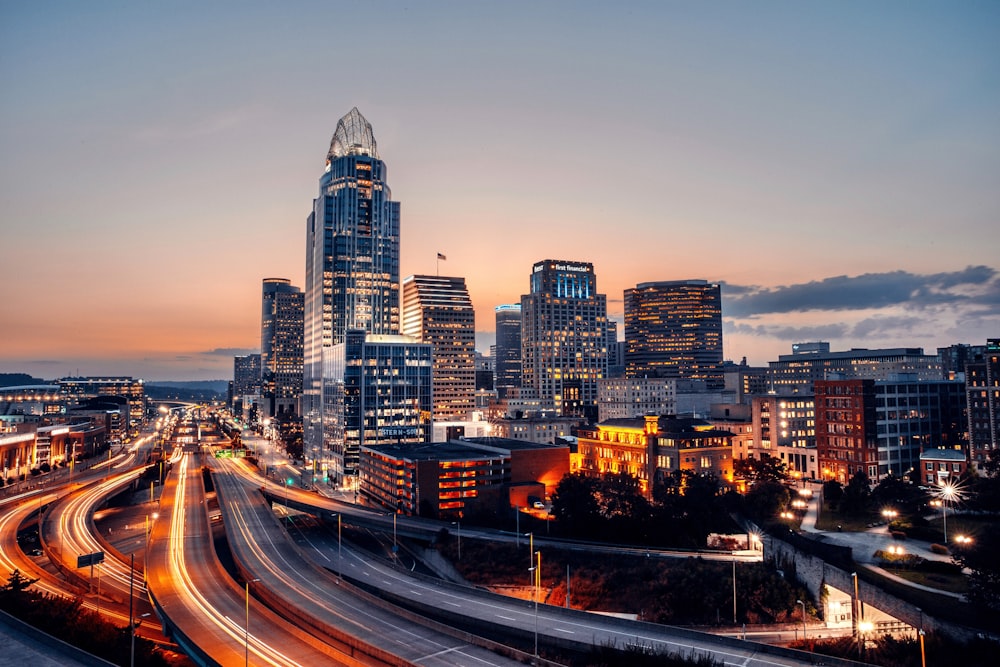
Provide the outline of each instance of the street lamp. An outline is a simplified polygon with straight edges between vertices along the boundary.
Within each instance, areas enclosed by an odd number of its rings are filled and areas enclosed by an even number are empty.
[[[806,609],[804,601],[800,600],[796,600],[797,604],[801,605],[802,609],[802,615],[803,637],[803,642],[806,638]]]
[[[856,641],[858,638],[859,618],[858,620],[859,610],[858,579],[857,572],[852,572],[850,576],[852,577],[854,586],[854,596],[852,602],[852,623],[854,630],[854,634]]]
[[[541,554],[539,550],[533,554],[537,557],[537,565],[533,563],[529,570],[529,576],[533,579],[534,617],[534,656],[537,658],[539,654],[538,649],[538,591],[540,584]]]
[[[460,521],[456,521],[451,523],[457,526],[458,553],[458,560],[461,560],[461,528]]]
[[[940,487],[940,494],[944,502],[942,503],[943,520],[944,544],[947,544],[948,540],[947,527],[947,509],[948,503],[954,500],[958,496],[954,485],[949,482]]]
[[[874,624],[870,622],[862,622],[858,624],[859,632],[859,641],[858,648],[860,660],[862,658],[864,647],[866,634],[871,633],[874,629]]]
[[[338,525],[338,580],[343,580],[342,548],[342,534],[341,530],[342,524],[342,513],[336,513]]]
[[[260,581],[259,577],[251,580],[247,580],[245,583],[246,599],[245,636],[245,666],[249,664],[248,656],[249,652],[249,583],[253,582],[255,583]]]

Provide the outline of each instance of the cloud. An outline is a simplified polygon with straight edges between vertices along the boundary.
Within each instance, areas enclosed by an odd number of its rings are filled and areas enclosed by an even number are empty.
[[[970,266],[960,271],[932,274],[916,274],[902,270],[883,273],[870,273],[852,277],[843,275],[810,282],[770,288],[755,286],[723,284],[723,312],[730,317],[745,318],[764,314],[821,311],[865,310],[899,306],[923,308],[944,304],[970,303],[987,305],[1000,303],[1000,282],[997,278],[997,269],[985,266]]]
[[[811,326],[765,325],[751,325],[726,321],[726,334],[737,334],[799,342],[804,341],[827,340],[844,337],[849,332],[849,328],[842,324],[826,324]]]
[[[225,357],[242,356],[259,353],[260,349],[248,348],[214,348],[216,349],[201,352],[200,354],[207,356],[221,356]]]

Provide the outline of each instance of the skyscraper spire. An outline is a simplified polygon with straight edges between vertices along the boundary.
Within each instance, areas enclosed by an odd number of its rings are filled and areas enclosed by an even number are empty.
[[[378,158],[377,147],[373,132],[372,126],[359,111],[357,107],[353,107],[350,112],[341,118],[338,123],[328,152],[327,163],[339,157],[350,155],[367,155]]]

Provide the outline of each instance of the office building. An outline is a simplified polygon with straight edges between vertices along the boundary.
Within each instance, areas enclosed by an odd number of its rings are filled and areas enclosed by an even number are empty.
[[[593,264],[558,260],[545,260],[534,263],[530,280],[530,293],[521,297],[522,341],[522,387],[531,391],[545,409],[551,409],[562,415],[583,416],[595,421],[597,416],[597,381],[607,376],[607,327],[606,295],[598,294]]]
[[[287,414],[299,414],[299,402],[302,386],[303,359],[304,295],[299,288],[291,285],[289,280],[280,278],[267,278],[263,280],[262,297],[261,356],[261,397],[262,419]]]
[[[971,461],[978,467],[984,463],[990,452],[1000,447],[1000,338],[987,339],[986,350],[965,364],[965,375],[968,418],[969,452]]]
[[[437,421],[454,421],[467,419],[475,407],[476,375],[475,352],[475,317],[472,303],[464,278],[421,275],[413,275],[403,280],[402,333],[433,347],[433,370],[432,374],[433,396],[432,420]]]
[[[863,472],[871,483],[877,480],[878,465],[876,431],[875,381],[871,379],[851,379],[847,380],[817,380],[814,384],[815,391],[816,437],[818,465],[822,481],[834,480],[846,485],[856,473]]]
[[[112,377],[70,377],[56,380],[70,404],[81,404],[94,397],[121,397],[127,400],[127,410],[126,419],[129,435],[136,436],[146,421],[146,398],[144,380],[130,377],[116,376]]]
[[[965,383],[957,381],[919,381],[911,374],[875,382],[876,444],[878,452],[878,476],[871,481],[877,481],[890,474],[900,478],[918,470],[922,453],[937,448],[965,451],[968,446]]]
[[[500,398],[505,398],[507,389],[513,387],[520,387],[522,368],[521,345],[522,314],[520,304],[504,304],[495,307],[495,327],[496,331],[495,354],[495,387]]]
[[[925,355],[922,348],[859,349],[837,352],[830,352],[828,343],[801,343],[793,346],[793,352],[789,355],[780,355],[778,360],[769,362],[769,373],[770,387],[779,393],[802,392],[809,394],[815,381],[836,377],[881,380],[887,380],[891,375],[914,374],[918,380],[939,380],[944,377],[941,361],[936,355]]]
[[[358,330],[374,335],[399,335],[399,245],[400,205],[392,200],[385,163],[380,159],[371,124],[354,108],[338,122],[326,158],[325,168],[319,179],[319,191],[307,220],[306,235],[306,275],[304,305],[304,349],[302,403],[304,454],[308,460],[325,459],[327,446],[339,452],[337,465],[340,472],[350,468],[343,459],[345,442],[324,443],[324,424],[343,422],[342,406],[328,403],[323,381],[343,382],[343,377],[331,377],[327,371],[334,363],[328,356],[335,345],[344,345],[348,330]]]
[[[360,493],[370,502],[403,514],[443,519],[461,519],[477,514],[505,516],[516,503],[516,488],[528,486],[541,498],[554,491],[557,484],[569,471],[569,449],[564,445],[540,445],[491,437],[421,444],[404,444],[363,447],[361,451]]]
[[[818,456],[816,441],[816,415],[815,396],[803,394],[788,396],[768,394],[752,398],[752,412],[753,430],[756,436],[753,450],[748,452],[753,458],[762,459],[766,456],[777,459],[786,464],[788,471],[792,477],[814,479],[819,477]]]
[[[251,426],[258,424],[260,395],[261,371],[261,354],[251,354],[249,355],[238,355],[234,357],[234,372],[230,399],[233,416]]]
[[[625,318],[625,372],[628,377],[659,377],[706,380],[709,388],[722,387],[722,377],[720,369],[723,359],[721,296],[720,286],[703,280],[685,280],[642,283],[624,292]]]
[[[598,422],[605,422],[612,419],[627,419],[651,414],[662,415],[677,415],[676,397],[677,393],[677,380],[659,377],[643,378],[616,377],[603,379],[598,382]]]
[[[361,447],[392,443],[401,444],[425,443],[429,438],[431,423],[432,395],[432,347],[409,336],[369,334],[361,330],[347,330],[344,343],[333,345],[324,356],[327,364],[323,385],[325,417],[323,434],[326,449],[318,460],[320,466],[342,482],[358,475],[358,458]]]

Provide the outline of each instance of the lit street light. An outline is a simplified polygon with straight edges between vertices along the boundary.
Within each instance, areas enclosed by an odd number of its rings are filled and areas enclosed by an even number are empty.
[[[461,526],[460,521],[456,521],[451,524],[456,525],[457,529],[458,555],[458,560],[461,560]]]
[[[807,639],[806,638],[806,610],[805,603],[801,600],[796,600],[797,604],[801,605],[802,609],[802,618],[803,636],[803,640]]]
[[[245,630],[245,665],[249,664],[248,656],[249,652],[249,583],[253,582],[255,583],[260,581],[260,579],[252,579],[245,582],[246,590],[246,607]]]

